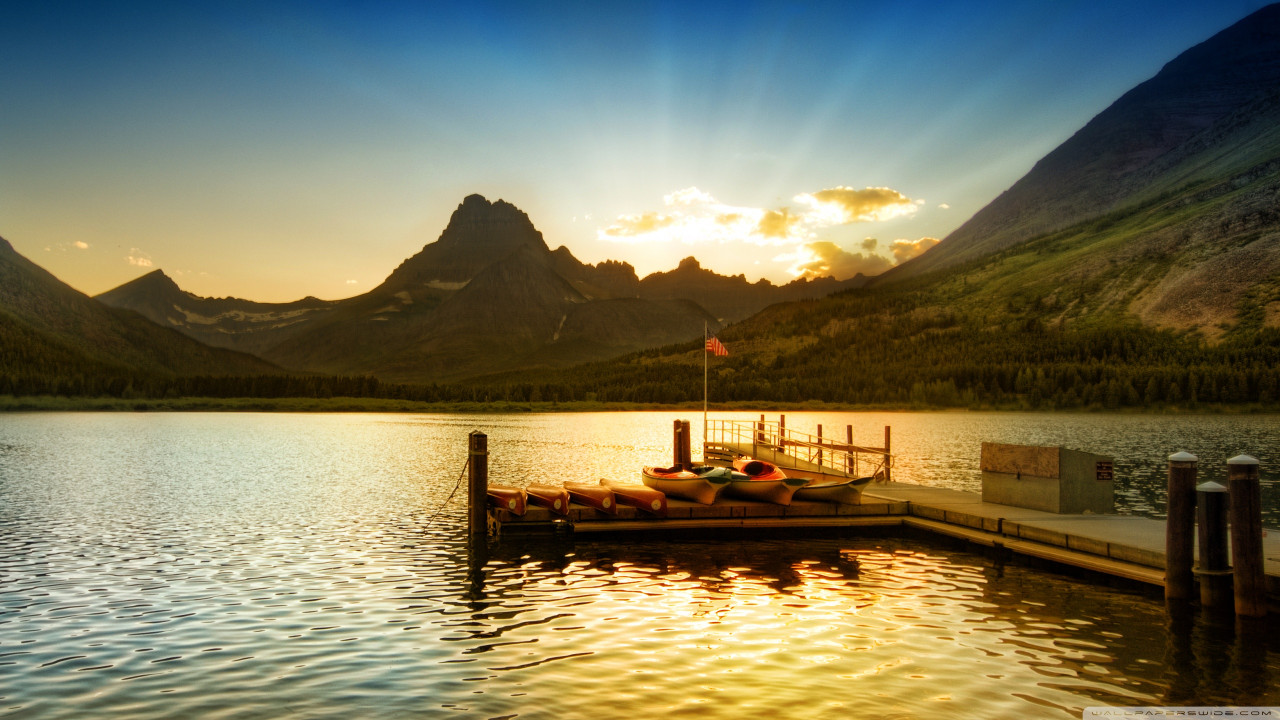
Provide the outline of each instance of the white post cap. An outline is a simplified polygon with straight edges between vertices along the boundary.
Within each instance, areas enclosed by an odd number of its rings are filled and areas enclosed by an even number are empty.
[[[1197,492],[1215,493],[1222,493],[1227,492],[1227,488],[1219,483],[1212,481],[1208,481],[1195,487]]]
[[[1190,453],[1183,451],[1169,455],[1168,460],[1171,462],[1198,462],[1198,457]]]
[[[1226,464],[1230,465],[1255,466],[1259,465],[1259,461],[1254,457],[1242,454],[1227,460]]]

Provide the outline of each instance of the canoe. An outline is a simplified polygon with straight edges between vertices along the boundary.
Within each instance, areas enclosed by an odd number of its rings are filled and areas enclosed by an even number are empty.
[[[564,487],[573,502],[610,515],[616,515],[616,504],[613,491],[606,487],[581,483],[565,483]]]
[[[488,505],[505,510],[517,516],[524,516],[527,506],[527,497],[525,489],[498,485],[488,485],[487,490]]]
[[[700,467],[691,472],[677,468],[644,467],[641,472],[643,484],[670,497],[682,498],[707,505],[712,504],[730,480],[731,471],[725,468]]]
[[[639,509],[647,513],[661,517],[666,517],[668,507],[666,495],[658,490],[642,485],[626,484],[607,479],[601,479],[600,483],[612,491],[618,504],[625,504]]]
[[[871,481],[873,477],[862,477],[860,478],[833,478],[829,480],[815,480],[810,484],[796,491],[794,495],[794,499],[810,501],[830,502],[848,504],[860,504],[861,490]]]
[[[531,504],[547,508],[557,515],[567,515],[571,499],[567,490],[560,486],[540,485],[534,484],[526,487],[527,500]]]

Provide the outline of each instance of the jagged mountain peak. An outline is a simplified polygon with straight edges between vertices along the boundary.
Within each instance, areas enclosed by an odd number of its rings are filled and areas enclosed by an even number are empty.
[[[466,197],[453,213],[447,226],[436,241],[425,246],[420,252],[406,260],[388,278],[382,287],[392,292],[406,290],[412,292],[424,289],[453,290],[468,282],[487,265],[521,248],[527,248],[539,254],[550,254],[541,232],[536,229],[527,214],[504,200],[491,202],[481,195],[473,194]]]

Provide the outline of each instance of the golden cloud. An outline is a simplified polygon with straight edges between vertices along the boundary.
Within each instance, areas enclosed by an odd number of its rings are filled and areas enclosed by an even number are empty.
[[[900,264],[922,254],[926,251],[938,244],[941,241],[937,238],[925,237],[914,241],[903,239],[895,240],[891,247],[891,251],[895,259],[896,263]]]
[[[677,218],[671,215],[665,215],[655,212],[646,212],[639,215],[624,215],[619,217],[615,223],[602,231],[606,235],[617,237],[631,237],[651,233],[662,228],[670,226],[676,222]]]
[[[146,253],[137,248],[130,248],[129,255],[124,259],[131,265],[141,267],[153,267],[153,262],[150,256]]]
[[[800,220],[799,216],[792,215],[788,209],[783,208],[778,210],[764,211],[756,227],[756,232],[762,236],[774,238],[785,238],[790,236],[793,228]]]
[[[868,275],[877,275],[889,269],[893,264],[888,258],[872,253],[850,253],[834,243],[826,241],[819,241],[806,244],[797,249],[796,253],[780,256],[776,259],[794,261],[789,270],[794,276],[811,279],[831,276],[839,280],[847,279],[859,274]]]
[[[844,224],[869,221],[883,221],[913,214],[918,210],[918,204],[894,189],[883,187],[868,187],[861,190],[840,186],[811,193],[804,193],[795,197],[795,201],[808,206],[831,224]]]

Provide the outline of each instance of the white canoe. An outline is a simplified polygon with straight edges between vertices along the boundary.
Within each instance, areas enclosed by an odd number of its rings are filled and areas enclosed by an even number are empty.
[[[823,480],[815,480],[810,484],[796,491],[793,497],[798,500],[841,503],[846,504],[859,504],[862,490],[871,481],[872,477]]]

